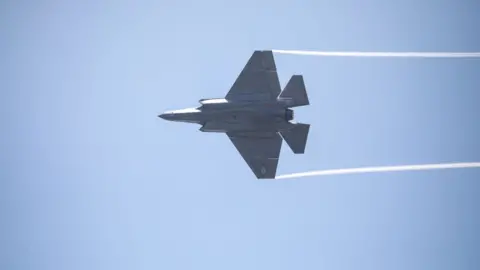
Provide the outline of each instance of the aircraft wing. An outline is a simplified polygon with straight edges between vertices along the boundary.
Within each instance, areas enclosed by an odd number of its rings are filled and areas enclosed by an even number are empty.
[[[275,178],[279,158],[282,142],[282,140],[279,134],[275,132],[244,132],[240,133],[236,132],[228,132],[227,135],[235,146],[236,148],[258,179],[267,178]]]
[[[226,100],[249,101],[276,100],[281,91],[281,89],[278,77],[275,63],[272,51],[254,51],[254,52],[241,72],[225,97]]]

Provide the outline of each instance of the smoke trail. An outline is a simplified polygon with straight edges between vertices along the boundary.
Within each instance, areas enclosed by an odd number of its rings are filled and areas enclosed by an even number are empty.
[[[454,163],[434,164],[414,165],[392,166],[374,167],[352,168],[343,169],[325,170],[312,171],[310,172],[296,173],[278,176],[274,179],[281,179],[312,176],[327,175],[354,174],[363,173],[386,172],[403,171],[426,170],[444,169],[465,168],[480,168],[480,162],[473,162],[469,163]]]
[[[323,56],[328,56],[351,57],[393,57],[416,58],[480,58],[480,52],[338,52],[316,51],[292,50],[271,50],[275,53],[290,54],[300,55]]]

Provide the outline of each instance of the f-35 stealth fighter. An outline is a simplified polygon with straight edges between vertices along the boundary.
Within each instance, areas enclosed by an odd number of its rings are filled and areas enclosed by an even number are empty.
[[[224,98],[208,99],[199,100],[200,106],[196,108],[190,108],[166,112],[158,116],[166,120],[200,124],[200,131],[226,133],[240,154],[258,179],[275,178],[283,138],[295,154],[300,154],[304,153],[310,125],[292,122],[295,113],[289,108],[310,105],[307,95],[302,75],[293,75],[282,92],[280,86],[272,51],[254,51],[254,52],[229,91]]]

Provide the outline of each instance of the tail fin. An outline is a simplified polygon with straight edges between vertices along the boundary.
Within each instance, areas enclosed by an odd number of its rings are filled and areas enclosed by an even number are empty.
[[[295,107],[309,105],[309,102],[304,82],[303,77],[302,75],[293,75],[282,92],[280,93],[279,98],[284,99],[290,99],[292,105],[288,107]]]
[[[294,153],[297,154],[303,154],[305,150],[307,140],[310,126],[309,124],[296,123],[298,124],[292,124],[294,127],[291,129],[284,131],[280,132],[281,135],[286,142]]]

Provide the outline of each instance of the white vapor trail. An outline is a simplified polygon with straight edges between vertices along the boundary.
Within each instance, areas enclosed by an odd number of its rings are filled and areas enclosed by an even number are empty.
[[[321,51],[290,50],[271,50],[275,53],[288,54],[300,55],[321,56],[328,56],[351,57],[393,57],[416,58],[480,58],[480,52],[343,52]]]
[[[323,170],[312,171],[308,172],[296,173],[278,176],[274,179],[281,179],[312,176],[329,175],[354,174],[364,173],[385,172],[404,171],[427,170],[445,169],[464,168],[480,168],[480,162],[472,162],[468,163],[451,163],[435,164],[413,165],[392,166],[374,167],[350,168],[343,169]]]

